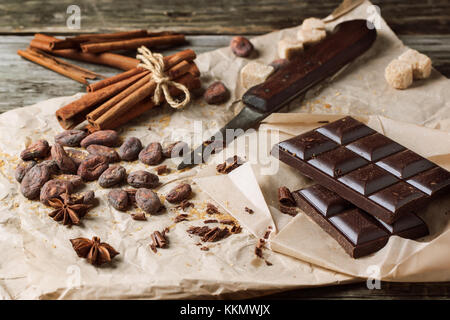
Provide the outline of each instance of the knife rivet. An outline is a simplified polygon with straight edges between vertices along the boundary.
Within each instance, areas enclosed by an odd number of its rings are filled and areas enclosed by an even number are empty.
[[[264,90],[265,93],[269,93],[270,91],[271,90],[267,88],[265,89]]]
[[[283,77],[286,79],[288,79],[290,76],[290,74],[287,74]]]

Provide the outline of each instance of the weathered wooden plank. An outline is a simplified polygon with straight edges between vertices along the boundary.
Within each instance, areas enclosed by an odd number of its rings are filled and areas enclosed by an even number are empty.
[[[75,3],[81,8],[81,30],[71,30],[66,27],[67,6],[74,4],[73,0],[32,0],[20,1],[0,0],[0,33],[7,34],[41,32],[54,32],[68,33],[124,30],[137,28],[156,29],[169,29],[198,34],[261,34],[277,29],[297,25],[305,18],[313,16],[325,18],[342,0],[328,0],[324,1],[310,0],[286,0],[282,1],[266,0],[222,0],[218,1],[202,0],[179,0],[175,1],[157,0],[146,2],[138,0],[119,1],[103,0],[94,1],[86,0],[79,0]],[[447,34],[450,29],[450,2],[446,0],[383,0],[376,0],[372,2],[380,7],[383,16],[394,30],[400,34]]]
[[[73,81],[20,58],[15,52],[19,49],[26,48],[32,36],[0,36],[0,43],[0,73],[0,96],[7,98],[0,100],[0,113],[14,108],[26,106],[40,101],[59,96],[71,95],[85,90],[83,86]],[[430,56],[435,67],[446,76],[450,78],[450,35],[431,35],[429,36],[407,36],[401,37],[406,44]],[[189,46],[199,53],[209,51],[229,44],[231,36],[218,36],[205,35],[201,36],[188,36]],[[117,70],[111,68],[83,63],[75,62],[75,63],[106,76],[117,74]],[[183,49],[183,46],[166,52]]]
[[[317,288],[309,288],[274,294],[264,297],[267,299],[281,300],[292,299],[391,299],[450,299],[450,282],[430,283],[407,283],[381,282],[381,289],[368,290],[365,282],[362,283],[358,283],[334,286],[330,286]]]

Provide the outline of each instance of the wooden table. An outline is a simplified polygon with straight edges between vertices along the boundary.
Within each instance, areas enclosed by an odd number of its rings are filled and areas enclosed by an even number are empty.
[[[182,0],[178,1],[154,0],[143,3],[139,0],[115,1],[102,0],[98,1],[86,0],[46,0],[22,1],[0,0],[0,97],[0,113],[12,109],[29,105],[54,97],[71,95],[84,90],[82,85],[20,58],[15,52],[26,47],[35,32],[65,35],[75,33],[102,32],[136,29],[172,29],[188,34],[189,46],[199,53],[211,50],[228,45],[232,35],[241,34],[252,36],[300,24],[305,17],[325,17],[339,4],[341,0],[286,0],[282,1],[266,0],[224,0],[220,1],[202,0]],[[434,67],[446,76],[450,78],[450,2],[446,0],[390,0],[372,2],[380,7],[382,16],[405,44],[426,54],[432,59]],[[381,290],[367,290],[365,283],[360,283],[329,287],[296,290],[268,296],[273,299],[310,299],[321,298],[340,299],[363,298],[390,299],[405,298],[414,299],[433,298],[444,299],[450,297],[450,283],[389,283],[383,282]],[[73,3],[81,8],[81,30],[71,30],[66,27],[67,7]],[[106,76],[114,75],[118,70],[105,67],[76,63]]]

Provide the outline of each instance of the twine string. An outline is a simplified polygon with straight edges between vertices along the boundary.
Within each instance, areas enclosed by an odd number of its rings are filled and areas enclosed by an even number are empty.
[[[151,71],[151,81],[155,81],[156,85],[155,91],[153,96],[153,100],[156,105],[160,104],[162,99],[162,94],[170,106],[176,109],[182,108],[190,102],[190,93],[186,86],[171,80],[164,72],[164,64],[163,55],[158,53],[152,53],[149,49],[142,45],[138,50],[138,55],[135,57],[142,62],[137,66]],[[169,90],[169,86],[172,86],[184,92],[184,99],[180,101],[175,100],[171,95]]]

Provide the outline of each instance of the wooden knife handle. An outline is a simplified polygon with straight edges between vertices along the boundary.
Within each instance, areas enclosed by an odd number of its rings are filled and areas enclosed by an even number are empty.
[[[375,28],[368,29],[366,20],[353,20],[339,23],[328,37],[321,42],[305,50],[303,55],[295,59],[277,71],[263,83],[250,88],[243,96],[243,102],[247,105],[263,113],[271,113],[276,111],[297,96],[305,92],[314,85],[326,78],[332,76],[344,66],[356,58],[370,48],[375,39],[377,34]]]

